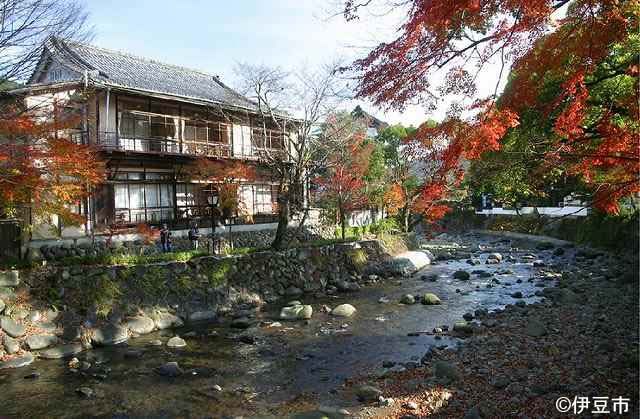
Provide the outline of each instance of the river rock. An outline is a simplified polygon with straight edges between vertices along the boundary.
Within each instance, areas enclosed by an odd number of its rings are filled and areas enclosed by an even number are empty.
[[[349,317],[351,316],[357,311],[355,307],[349,304],[341,304],[333,309],[331,312],[331,315],[342,317]]]
[[[0,287],[15,287],[19,285],[20,281],[19,274],[19,270],[11,270],[7,271],[0,271]]]
[[[408,305],[415,304],[415,298],[413,295],[409,294],[406,294],[401,297],[400,302],[402,304],[406,304]]]
[[[296,306],[290,306],[282,308],[280,314],[280,319],[285,320],[306,320],[312,318],[313,311],[312,306],[308,305],[298,305]]]
[[[80,343],[72,343],[70,344],[62,345],[41,351],[39,354],[39,358],[50,359],[56,359],[65,358],[82,352],[83,348]]]
[[[240,318],[233,319],[230,325],[232,328],[241,329],[247,329],[253,325],[253,321],[250,318],[246,317],[238,317]]]
[[[367,402],[378,401],[378,398],[382,395],[382,391],[375,387],[368,385],[361,385],[356,389],[355,393],[359,401],[363,402]]]
[[[17,323],[12,319],[8,317],[2,317],[0,320],[0,328],[7,334],[12,337],[17,338],[23,336],[26,332],[26,327],[23,325]]]
[[[434,258],[432,254],[427,250],[420,251],[410,251],[404,252],[393,257],[393,259],[386,265],[388,265],[386,269],[393,275],[397,275],[404,276],[412,274],[421,269],[425,266],[429,265]]]
[[[477,407],[473,407],[466,412],[463,418],[464,419],[481,419],[480,413],[478,408]]]
[[[487,259],[487,263],[490,263],[489,260],[494,260],[497,262],[490,262],[493,263],[499,263],[503,261],[503,257],[502,254],[498,253],[492,253],[490,254],[489,254]]]
[[[299,296],[303,294],[303,292],[301,289],[294,286],[290,286],[284,292],[286,296],[291,297],[295,297]]]
[[[12,318],[19,320],[23,320],[28,317],[29,313],[29,311],[21,308],[17,308],[17,309],[12,310],[11,315]]]
[[[201,322],[212,321],[216,319],[217,315],[214,311],[198,311],[191,313],[188,318],[190,322],[194,323]]]
[[[177,336],[174,336],[167,341],[167,347],[174,348],[181,348],[187,346],[187,344],[185,340]]]
[[[95,391],[92,389],[88,387],[81,387],[76,389],[76,393],[82,397],[85,398],[93,398],[95,395]]]
[[[151,318],[144,316],[137,316],[127,320],[124,324],[124,327],[128,328],[132,332],[140,335],[147,334],[153,331],[155,327],[155,322]]]
[[[473,328],[471,324],[466,321],[462,320],[464,321],[458,321],[454,323],[453,330],[458,332],[465,333],[473,333]]]
[[[177,362],[168,362],[163,365],[154,369],[155,372],[160,375],[168,377],[176,377],[182,375],[184,372],[180,367]]]
[[[445,384],[449,384],[456,381],[461,377],[456,366],[452,363],[440,360],[434,361],[434,374],[437,379]]]
[[[457,270],[459,271],[455,271],[453,275],[453,278],[461,280],[465,280],[465,281],[470,279],[470,274],[467,272],[463,270]]]
[[[522,292],[518,291],[511,294],[512,299],[513,298],[515,298],[520,299],[518,298],[523,298],[523,296]]]
[[[525,326],[525,333],[530,336],[535,337],[540,337],[546,335],[547,331],[545,325],[540,321],[536,319],[530,319]]]
[[[13,354],[19,351],[20,347],[19,343],[14,339],[7,335],[5,335],[3,340],[3,344],[5,349],[8,354]]]
[[[20,368],[31,364],[34,360],[34,356],[29,352],[27,352],[22,355],[16,358],[6,361],[0,363],[0,369]]]
[[[154,312],[151,316],[156,328],[159,330],[162,330],[174,327],[180,327],[184,325],[184,323],[181,318],[175,315],[168,312]]]
[[[427,305],[437,305],[441,304],[441,302],[440,298],[436,295],[432,293],[425,293],[422,297],[422,304]]]
[[[32,335],[27,337],[26,342],[30,350],[36,350],[43,349],[56,344],[58,340],[57,336],[51,335]]]
[[[92,342],[97,345],[101,346],[114,345],[124,342],[128,340],[128,328],[118,325],[108,325],[98,329],[96,329],[92,338]]]
[[[578,297],[576,293],[566,288],[545,288],[541,291],[545,297],[549,298],[558,303],[570,304],[578,302]]]

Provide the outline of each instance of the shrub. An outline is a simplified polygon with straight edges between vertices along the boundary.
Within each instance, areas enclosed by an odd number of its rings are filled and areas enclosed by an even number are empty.
[[[351,249],[346,252],[346,255],[350,264],[354,268],[359,272],[362,272],[368,261],[368,255],[364,249],[359,248],[357,249]]]

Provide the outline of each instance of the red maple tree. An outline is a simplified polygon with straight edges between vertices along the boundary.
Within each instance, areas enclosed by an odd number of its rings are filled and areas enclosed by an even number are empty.
[[[407,20],[400,29],[400,35],[391,42],[381,44],[351,66],[359,76],[358,95],[372,98],[376,104],[391,108],[403,109],[407,104],[419,102],[433,109],[439,94],[432,82],[437,72],[446,71],[445,84],[439,93],[475,96],[477,75],[493,60],[498,59],[502,64],[498,75],[502,78],[507,62],[513,62],[509,85],[500,99],[496,102],[497,84],[493,97],[477,101],[471,108],[477,112],[471,120],[452,115],[435,129],[419,135],[446,136],[450,148],[445,157],[454,163],[459,157],[478,158],[484,151],[499,150],[501,140],[524,112],[536,109],[553,122],[553,134],[549,136],[547,151],[540,158],[548,159],[550,165],[564,167],[568,174],[578,175],[594,189],[593,205],[609,212],[617,211],[619,198],[639,191],[640,145],[638,98],[638,55],[633,38],[638,26],[638,4],[633,1],[601,0],[549,0],[531,1],[495,0],[479,1],[411,0]],[[633,86],[615,95],[603,94],[607,83],[614,78],[626,78]],[[358,9],[371,2],[360,3],[347,0],[344,12],[346,19],[357,18]],[[626,45],[631,52],[615,52]],[[545,89],[557,83],[558,89]]]
[[[326,119],[323,136],[326,140],[327,154],[324,173],[316,178],[315,182],[319,189],[321,199],[336,209],[341,228],[341,233],[343,240],[345,237],[347,224],[346,219],[348,213],[365,206],[367,201],[365,176],[369,167],[369,159],[374,148],[374,144],[365,142],[366,134],[365,130],[355,122],[347,115],[331,115]]]
[[[218,189],[219,197],[219,202],[218,207],[223,215],[227,215],[238,214],[246,216],[250,216],[244,202],[240,199],[239,192],[239,188],[242,183],[250,182],[256,179],[257,175],[257,171],[255,167],[247,163],[236,160],[214,160],[204,157],[200,157],[189,168],[188,172],[204,182],[212,183]]]
[[[51,215],[57,215],[64,225],[78,224],[84,221],[84,217],[73,208],[92,193],[93,188],[102,182],[105,176],[105,165],[94,147],[77,143],[71,140],[70,129],[78,124],[77,116],[60,115],[60,107],[54,105],[53,116],[40,110],[36,113],[23,110],[19,106],[7,105],[0,109],[0,217],[20,217],[26,215],[22,212],[29,208],[32,216],[40,221],[48,222]]]

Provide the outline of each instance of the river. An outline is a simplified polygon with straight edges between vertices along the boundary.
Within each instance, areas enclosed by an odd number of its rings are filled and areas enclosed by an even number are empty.
[[[519,290],[528,304],[539,299],[533,295],[538,288],[529,280],[537,268],[519,257],[531,251],[509,250],[508,244],[487,238],[469,241],[471,248],[484,263],[488,252],[496,250],[516,256],[514,261],[504,261],[500,264],[471,266],[463,260],[441,261],[399,281],[387,281],[366,287],[358,292],[320,299],[304,298],[303,303],[313,305],[314,317],[308,322],[281,322],[281,326],[268,327],[277,317],[280,306],[274,306],[256,314],[256,326],[241,331],[231,328],[225,323],[153,333],[116,347],[101,348],[79,354],[78,359],[87,362],[85,371],[71,372],[67,360],[37,361],[28,367],[0,372],[0,417],[19,418],[69,418],[92,417],[140,418],[175,417],[195,418],[235,416],[254,417],[280,417],[293,410],[310,408],[317,404],[349,408],[358,401],[344,398],[336,391],[348,378],[380,372],[384,361],[400,363],[417,362],[433,346],[459,344],[459,339],[447,336],[439,337],[425,333],[443,325],[451,326],[465,314],[480,308],[495,310],[517,301],[511,294]],[[442,300],[442,305],[402,305],[397,303],[403,294],[421,295],[426,292],[436,293]],[[358,309],[352,318],[335,318],[320,311],[323,304],[332,307],[347,302]],[[153,369],[169,361],[177,361],[185,374],[172,378],[157,375]],[[175,334],[185,337],[187,348],[179,349],[148,345],[155,340],[165,341]],[[478,269],[493,273],[494,277],[482,278],[473,274],[468,282],[452,278],[452,273],[460,268],[470,272]],[[89,389],[94,393],[88,398],[76,392],[80,387]],[[437,282],[425,281],[420,277],[433,274],[440,276]],[[379,303],[380,297],[386,297],[390,303]],[[493,278],[499,279],[500,285],[492,282]]]

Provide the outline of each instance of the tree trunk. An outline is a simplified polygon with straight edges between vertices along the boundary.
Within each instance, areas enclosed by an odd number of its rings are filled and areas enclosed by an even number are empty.
[[[405,205],[403,209],[403,228],[405,233],[409,233],[409,228],[410,216],[411,214],[409,205]]]
[[[341,206],[339,209],[340,216],[341,230],[342,241],[343,240],[345,240],[346,236],[346,218],[344,210]]]
[[[278,224],[274,240],[271,245],[271,248],[275,250],[280,250],[284,248],[285,242],[285,237],[289,221],[289,200],[288,193],[284,193],[279,196],[278,201]]]

